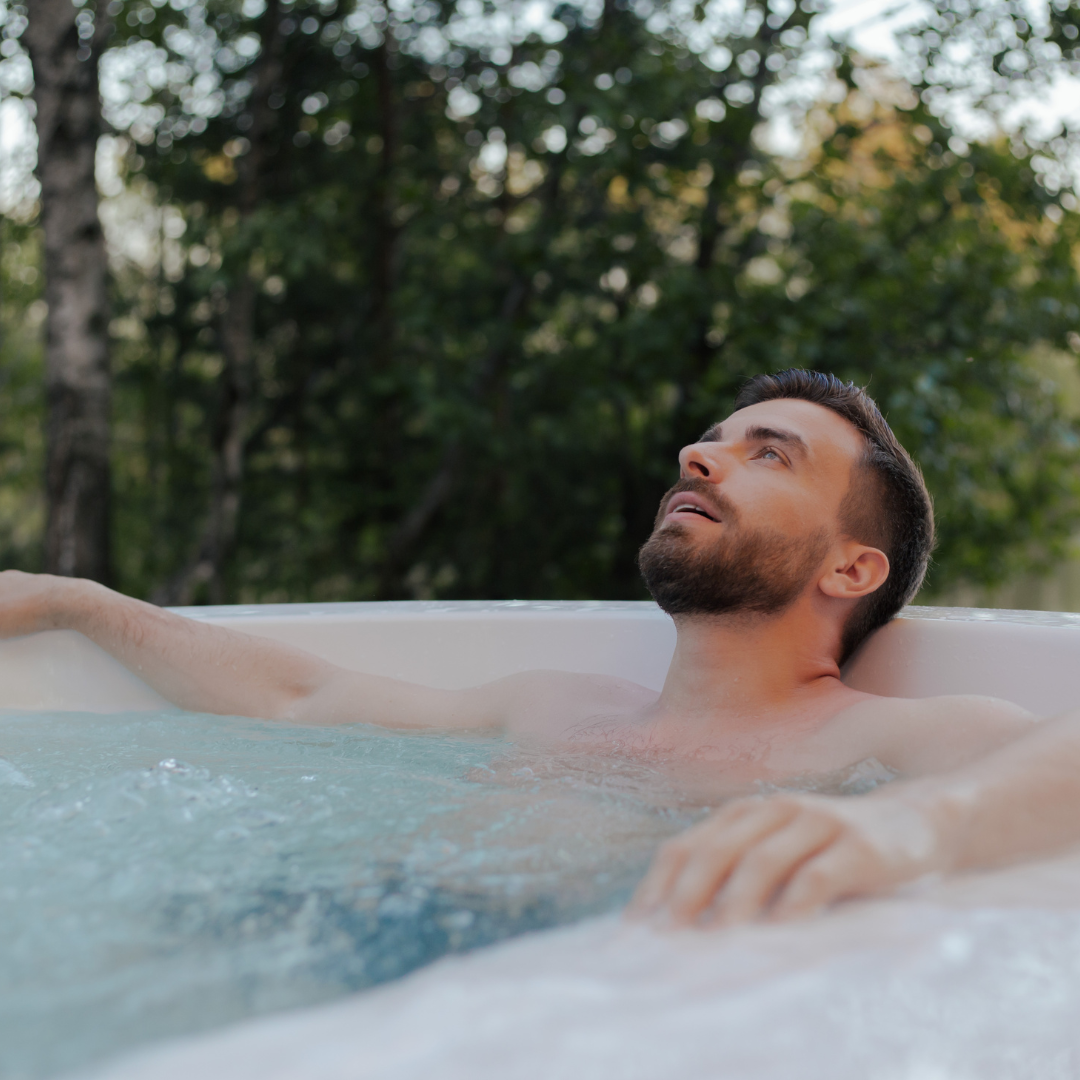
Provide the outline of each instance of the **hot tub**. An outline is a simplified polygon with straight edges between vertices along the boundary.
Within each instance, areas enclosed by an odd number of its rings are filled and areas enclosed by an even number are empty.
[[[694,819],[659,777],[624,769],[554,770],[485,739],[286,727],[258,721],[180,715],[97,648],[74,633],[53,632],[0,644],[1,795],[8,799],[7,902],[23,912],[7,969],[24,971],[25,991],[9,983],[4,1038],[24,1047],[4,1065],[7,1076],[44,1077],[129,1052],[94,1075],[127,1080],[206,1078],[607,1077],[1044,1077],[1080,1075],[1080,878],[1071,860],[909,889],[903,897],[852,905],[806,925],[667,935],[621,924],[614,913],[659,840]],[[292,643],[346,666],[444,687],[462,687],[535,667],[620,675],[659,689],[675,643],[671,622],[650,603],[355,604],[188,609],[183,613]],[[861,689],[906,696],[967,692],[999,695],[1046,715],[1074,705],[1080,647],[1080,615],[915,608],[873,638],[844,676]],[[443,954],[474,950],[362,994]],[[94,942],[87,958],[72,945],[81,938]]]

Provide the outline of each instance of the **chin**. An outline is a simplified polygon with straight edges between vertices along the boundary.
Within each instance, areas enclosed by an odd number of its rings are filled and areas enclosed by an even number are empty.
[[[690,542],[693,538],[693,530],[684,523],[677,521],[663,521],[659,526],[655,528],[649,539],[648,543],[659,538],[674,538]]]

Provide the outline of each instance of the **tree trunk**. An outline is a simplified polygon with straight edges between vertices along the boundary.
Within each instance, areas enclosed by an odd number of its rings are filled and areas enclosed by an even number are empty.
[[[44,245],[46,321],[46,499],[45,570],[53,573],[108,581],[110,574],[110,380],[107,331],[109,318],[106,249],[99,217],[94,165],[101,124],[97,63],[110,29],[105,19],[87,25],[82,39],[72,0],[27,0],[28,25],[23,37],[33,66]]]
[[[238,532],[252,395],[257,287],[246,265],[237,265],[217,328],[223,362],[221,399],[213,437],[214,462],[212,468],[209,514],[193,561],[152,597],[158,603],[190,604],[198,585],[206,583],[211,604],[225,601],[224,569]],[[280,0],[269,0],[263,16],[262,50],[253,67],[254,82],[248,108],[250,123],[246,128],[248,151],[236,159],[238,228],[242,231],[260,203],[270,150],[270,141],[278,118],[268,101],[282,78]]]
[[[393,301],[395,278],[396,249],[399,231],[393,220],[395,200],[393,177],[397,147],[397,116],[389,40],[385,41],[373,51],[379,118],[379,130],[382,143],[374,192],[376,239],[373,298],[373,325],[376,333],[375,362],[380,371],[387,371],[393,363],[395,331]],[[386,31],[387,40],[391,29],[388,24]]]

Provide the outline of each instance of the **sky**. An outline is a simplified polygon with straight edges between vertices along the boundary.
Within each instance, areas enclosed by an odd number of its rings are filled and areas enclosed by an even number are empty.
[[[1061,72],[1048,87],[1040,87],[1038,91],[1019,92],[1000,104],[1000,113],[992,118],[986,111],[974,109],[964,94],[951,94],[945,113],[955,130],[970,141],[988,137],[997,129],[1012,132],[1024,129],[1036,140],[1050,140],[1063,129],[1072,133],[1071,146],[1057,145],[1057,153],[1065,159],[1063,169],[1056,169],[1048,162],[1041,162],[1051,187],[1080,186],[1080,79]],[[846,37],[859,52],[903,69],[904,59],[897,37],[903,30],[916,24],[928,14],[930,6],[918,0],[836,0],[815,22],[815,33],[820,39],[827,36]],[[1030,20],[1035,27],[1044,21],[1047,5],[1039,0],[1025,0]]]

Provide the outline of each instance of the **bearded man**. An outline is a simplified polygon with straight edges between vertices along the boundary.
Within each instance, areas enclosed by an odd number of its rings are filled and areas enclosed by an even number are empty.
[[[956,769],[1028,733],[1035,718],[1012,703],[970,696],[914,700],[884,698],[854,690],[841,682],[841,665],[868,635],[893,617],[922,584],[933,541],[932,507],[921,476],[866,392],[830,375],[794,370],[750,380],[730,416],[680,453],[680,480],[665,496],[639,560],[646,584],[678,629],[676,650],[661,693],[617,678],[546,671],[522,673],[464,691],[437,690],[347,670],[280,643],[190,620],[85,581],[8,572],[0,575],[0,636],[69,627],[86,635],[183,709],[314,724],[369,723],[398,728],[500,729],[584,748],[613,747],[656,760],[685,761],[723,781],[740,782],[828,772],[870,758],[908,778]],[[871,803],[863,800],[774,800],[764,819],[760,802],[741,802],[665,849],[638,896],[637,910],[670,909],[679,919],[693,919],[710,906],[725,918],[746,918],[777,898],[794,911],[937,867],[932,822],[908,803],[875,802],[869,819],[907,825],[852,833],[850,805]],[[855,872],[849,857],[823,888],[819,873],[802,882],[821,855],[851,836],[878,861]]]

